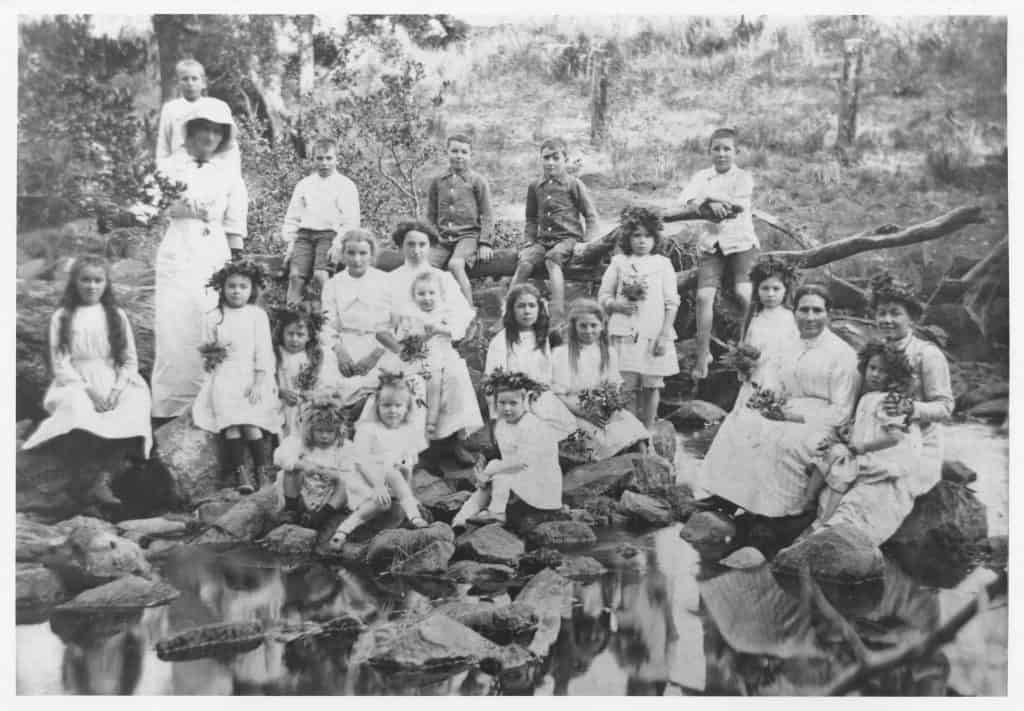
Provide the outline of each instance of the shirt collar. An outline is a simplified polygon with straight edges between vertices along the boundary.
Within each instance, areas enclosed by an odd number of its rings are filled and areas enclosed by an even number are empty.
[[[471,168],[467,168],[461,173],[456,172],[455,170],[449,167],[444,177],[449,178],[457,177],[462,179],[468,182],[470,179],[472,171]]]
[[[543,185],[549,182],[554,182],[559,183],[563,185],[568,185],[569,180],[569,176],[567,173],[560,176],[556,176],[546,177],[542,178],[540,184]]]

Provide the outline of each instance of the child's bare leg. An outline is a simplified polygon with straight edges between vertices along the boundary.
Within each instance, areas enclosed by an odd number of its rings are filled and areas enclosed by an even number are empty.
[[[360,526],[368,522],[388,509],[373,499],[368,499],[358,506],[338,527],[330,542],[331,547],[338,548],[342,545],[349,535]]]
[[[630,372],[623,372],[622,375],[623,382],[622,387],[628,393],[627,400],[627,410],[639,419],[643,419],[643,405],[642,392],[640,388],[640,375]]]
[[[491,493],[489,489],[481,488],[477,488],[474,492],[466,501],[452,520],[452,527],[464,527],[467,520],[487,508],[491,498]]]
[[[565,316],[565,283],[561,265],[554,261],[546,259],[545,263],[549,276],[551,296],[551,309],[553,320],[562,320]]]
[[[513,475],[504,475],[500,474],[491,478],[491,492],[490,501],[487,508],[493,513],[498,514],[504,514],[512,491],[512,485],[516,477]]]
[[[289,285],[286,297],[286,303],[290,305],[301,303],[306,282],[306,278],[300,275],[291,275],[289,278]]]
[[[426,418],[426,430],[428,437],[432,437],[436,434],[440,411],[442,392],[440,372],[434,372],[429,379],[425,380],[427,409]]]
[[[452,257],[448,263],[448,269],[456,280],[460,288],[468,303],[472,306],[472,290],[469,278],[467,272],[467,265],[464,259],[460,257]]]
[[[750,308],[752,297],[752,283],[748,281],[736,283],[734,289],[735,294],[740,304],[743,314],[746,314]],[[746,336],[745,329],[740,335],[741,342]]]
[[[707,377],[709,364],[711,360],[710,347],[711,332],[713,324],[715,298],[717,291],[717,287],[702,287],[697,290],[697,325],[696,348],[696,360],[692,372],[693,377],[697,379],[703,379]]]
[[[387,485],[398,502],[409,521],[420,528],[418,524],[427,525],[419,510],[419,503],[412,491],[410,485],[398,470],[393,468],[386,474],[385,479]]]
[[[640,418],[645,427],[649,430],[652,428],[657,418],[658,407],[660,400],[660,388],[649,388],[645,387],[640,390],[640,396],[642,400],[642,405],[641,409],[642,415]]]
[[[321,293],[329,278],[328,270],[322,269],[318,269],[313,271],[313,278],[317,285]]]

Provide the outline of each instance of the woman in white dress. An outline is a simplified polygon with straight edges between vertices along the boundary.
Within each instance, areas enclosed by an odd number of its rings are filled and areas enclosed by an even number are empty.
[[[441,286],[441,299],[440,310],[446,312],[451,341],[462,339],[475,314],[452,275],[429,264],[429,248],[437,243],[438,237],[433,227],[421,221],[412,220],[400,223],[392,235],[393,242],[401,248],[405,259],[405,263],[388,274],[388,286],[392,298],[391,311],[395,317],[417,308],[413,300],[412,291],[413,282],[420,273],[427,271],[435,273]],[[445,377],[442,387],[440,414],[430,439],[438,441],[454,434],[453,456],[460,463],[468,466],[476,463],[476,458],[465,446],[465,441],[471,433],[481,428],[483,424],[475,391],[468,377],[462,378],[460,373],[454,373],[454,377]],[[392,352],[398,354],[400,349],[393,326],[390,332],[382,334]]]
[[[809,465],[818,460],[818,448],[822,440],[851,419],[859,390],[860,379],[856,352],[827,327],[832,300],[824,287],[812,284],[799,287],[794,298],[797,325],[800,335],[798,350],[782,368],[779,393],[786,399],[781,419],[769,419],[758,410],[737,404],[730,427],[723,427],[716,436],[716,445],[727,455],[716,461],[716,470],[705,477],[708,492],[750,512],[769,517],[797,516],[812,508],[820,490],[820,478],[810,478]]]
[[[237,168],[228,161],[211,159],[229,149],[235,141],[235,126],[229,110],[222,102],[200,100],[196,101],[194,111],[185,123],[186,151],[177,153],[166,161],[162,168],[172,178],[189,186],[184,196],[167,210],[171,221],[157,251],[154,330],[155,338],[155,359],[151,381],[153,393],[152,416],[158,418],[175,417],[188,410],[203,383],[203,367],[195,352],[202,341],[203,318],[217,303],[217,294],[206,286],[209,276],[235,254],[240,254],[243,238],[246,233],[247,193]]]
[[[71,269],[61,307],[52,317],[50,327],[50,355],[54,378],[44,398],[44,407],[50,414],[22,446],[30,449],[74,430],[83,430],[104,439],[142,438],[142,456],[149,457],[152,441],[149,416],[150,400],[149,390],[137,369],[138,362],[132,329],[125,312],[117,305],[106,262],[98,257],[85,256],[77,259]],[[103,475],[93,490],[96,500],[114,505],[119,502],[110,491],[109,473]]]

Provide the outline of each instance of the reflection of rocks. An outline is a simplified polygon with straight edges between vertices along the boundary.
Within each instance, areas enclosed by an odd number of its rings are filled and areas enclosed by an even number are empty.
[[[458,668],[496,659],[498,654],[497,646],[468,627],[442,614],[435,614],[410,626],[406,623],[389,623],[370,631],[373,637],[373,647],[368,656],[368,661],[373,667],[393,671],[435,671]]]
[[[514,642],[528,642],[530,634],[538,627],[538,614],[532,607],[518,602],[506,605],[499,605],[489,602],[454,601],[440,604],[435,610],[465,625],[496,644],[506,644]]]
[[[571,617],[572,593],[573,587],[570,581],[552,570],[546,568],[535,575],[520,592],[514,601],[532,607],[539,615],[539,625],[528,650],[539,658],[545,657],[557,638],[561,627],[561,619]]]
[[[51,552],[66,540],[66,534],[62,534],[56,527],[40,523],[29,518],[25,514],[18,512],[16,518],[16,559],[20,562],[28,562],[37,560],[46,553]]]
[[[61,579],[54,571],[37,564],[19,562],[16,566],[16,608],[20,615],[23,611],[44,609],[60,603],[67,599],[69,595]]]
[[[519,558],[525,552],[525,544],[517,537],[498,524],[490,524],[461,535],[456,542],[456,558],[460,560],[466,559],[486,563],[493,563],[514,566]]]
[[[397,529],[387,530],[376,535],[371,541],[365,555],[366,564],[377,571],[388,568],[396,559],[401,560],[438,541],[445,541],[451,543],[454,539],[454,533],[448,524],[436,522],[425,528],[414,530]]]
[[[603,565],[593,558],[588,556],[575,556],[564,559],[555,569],[557,573],[565,577],[575,579],[579,579],[596,577],[604,574],[608,571]]]
[[[651,446],[655,453],[670,462],[674,462],[676,454],[677,445],[675,428],[672,423],[666,420],[657,420],[649,431],[651,435]]]
[[[68,588],[75,591],[103,584],[129,574],[151,577],[152,569],[139,546],[131,541],[88,527],[80,526],[71,531],[65,543],[44,558],[43,563],[58,573]]]
[[[477,561],[463,560],[451,564],[447,571],[447,577],[456,582],[474,585],[498,584],[508,582],[514,576],[515,572],[511,567],[505,565],[481,563]]]
[[[596,536],[591,528],[585,524],[575,521],[550,521],[537,526],[527,533],[528,538],[533,545],[540,547],[567,548],[584,546],[596,543]]]
[[[940,481],[933,489],[915,500],[914,508],[898,530],[883,546],[884,550],[896,560],[905,570],[925,584],[952,588],[975,567],[980,548],[987,536],[986,508],[968,487],[948,481]]]
[[[157,642],[156,649],[158,657],[165,661],[183,661],[251,651],[263,643],[265,636],[262,625],[258,620],[257,621],[231,622],[207,625],[186,630]]]
[[[854,527],[842,524],[821,529],[780,552],[773,561],[772,569],[778,574],[799,576],[801,568],[806,565],[816,580],[838,583],[860,583],[882,578],[884,568],[882,555],[870,538]]]
[[[630,518],[631,522],[637,526],[661,526],[668,525],[673,520],[671,507],[665,502],[654,497],[630,491],[622,492],[618,505],[619,511]]]
[[[178,597],[179,593],[174,587],[165,582],[149,580],[133,575],[129,575],[97,587],[84,591],[68,602],[60,606],[60,610],[68,612],[76,611],[85,612],[105,610],[130,609],[155,606],[165,604]]]

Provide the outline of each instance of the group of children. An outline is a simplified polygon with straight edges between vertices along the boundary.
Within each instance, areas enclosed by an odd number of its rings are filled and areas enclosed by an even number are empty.
[[[259,264],[235,256],[209,278],[219,303],[205,318],[202,352],[178,357],[204,358],[207,376],[191,408],[196,426],[223,435],[228,467],[245,493],[273,480],[266,434],[281,437],[272,461],[280,468],[284,511],[318,527],[344,506],[352,512],[337,529],[331,544],[339,547],[352,531],[398,501],[413,526],[426,526],[408,480],[427,443],[450,438],[455,457],[466,465],[478,463],[464,441],[485,424],[467,366],[455,348],[475,317],[467,268],[492,256],[493,219],[488,182],[471,168],[472,142],[462,134],[447,139],[448,170],[429,184],[427,221],[403,221],[391,236],[405,263],[388,274],[374,267],[377,237],[359,227],[359,197],[353,182],[337,172],[337,147],[330,139],[312,143],[313,173],[297,184],[282,225],[289,263],[288,308],[276,315],[274,327],[256,300],[267,279]],[[558,443],[570,435],[585,436],[595,458],[605,458],[648,440],[665,377],[678,373],[674,324],[680,302],[672,263],[658,252],[663,229],[657,211],[634,207],[622,211],[619,250],[603,275],[597,300],[581,299],[565,306],[563,269],[581,243],[596,237],[597,215],[584,184],[567,173],[566,143],[551,138],[540,145],[543,174],[527,190],[525,240],[504,306],[502,327],[488,346],[484,375],[488,414],[501,458],[477,469],[478,489],[454,518],[456,528],[470,522],[503,522],[510,494],[541,510],[561,507]],[[84,256],[76,262],[50,332],[55,378],[44,405],[53,414],[25,444],[31,446],[78,427],[105,437],[142,436],[149,452],[148,391],[137,370],[130,325],[116,303],[103,260]],[[762,353],[753,381],[767,375],[777,343],[796,332],[784,299],[792,286],[773,265],[752,265],[757,246],[750,215],[751,176],[734,165],[735,132],[719,128],[711,137],[712,168],[698,173],[686,188],[683,201],[706,217],[698,291],[698,378],[707,371],[712,304],[723,273],[730,270],[739,299],[754,305],[745,337]],[[159,158],[174,154],[182,137],[181,123],[189,104],[204,100],[202,66],[187,60],[177,65],[182,98],[168,104],[161,116]],[[599,415],[582,401],[587,390],[620,385],[630,394],[628,407]],[[301,496],[305,476],[327,476],[334,491],[312,511]],[[866,359],[864,369],[887,373],[864,381],[889,388],[898,358],[877,353]],[[542,262],[550,280],[551,308],[528,279]],[[311,308],[302,298],[311,279],[320,287],[319,307]],[[562,345],[553,321],[567,326]],[[330,277],[330,262],[341,262],[343,269]],[[237,161],[237,150],[217,159]],[[358,414],[350,440],[351,412]],[[248,448],[254,469],[244,464]]]

